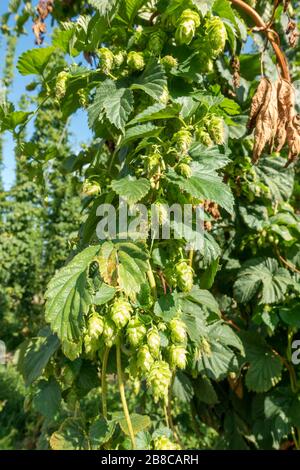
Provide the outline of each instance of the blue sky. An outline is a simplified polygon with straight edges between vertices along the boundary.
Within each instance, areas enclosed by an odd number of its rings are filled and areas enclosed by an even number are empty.
[[[13,139],[10,133],[5,133],[3,138],[4,142],[3,156],[2,177],[5,189],[9,189],[14,182],[15,172],[14,147]],[[86,112],[80,111],[73,116],[70,126],[71,132],[71,140],[75,151],[79,150],[81,143],[88,141],[91,137],[89,129],[88,130]],[[13,86],[9,98],[18,108],[18,102],[21,96],[25,92],[26,85],[32,81],[33,76],[24,77],[19,74],[15,67],[15,76]],[[26,26],[27,34],[20,37],[18,41],[15,62],[20,54],[26,50],[36,47],[31,27],[31,20]],[[2,68],[4,60],[6,47],[4,39],[0,34],[0,55],[1,59],[0,68],[0,78],[2,75]],[[0,0],[0,17],[7,9],[9,0]],[[48,36],[46,37],[45,44],[50,41],[51,27],[48,24]],[[33,128],[32,124],[28,126],[28,132],[27,137],[30,137]],[[37,5],[37,0],[31,2]]]

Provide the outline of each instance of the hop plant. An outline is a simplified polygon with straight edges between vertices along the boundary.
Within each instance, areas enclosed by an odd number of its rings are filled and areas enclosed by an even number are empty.
[[[154,54],[156,55],[160,55],[162,50],[164,46],[164,44],[167,38],[166,34],[161,30],[159,30],[152,33],[149,38],[148,46],[148,50]]]
[[[57,76],[56,80],[55,91],[56,98],[59,100],[65,96],[67,84],[68,79],[69,75],[66,71],[61,71]]]
[[[170,70],[173,68],[177,68],[178,64],[178,62],[176,58],[175,58],[171,55],[166,55],[161,59],[161,63],[165,68],[166,70]]]
[[[113,345],[117,338],[117,334],[118,332],[116,328],[115,324],[111,319],[107,318],[105,318],[104,323],[102,336],[105,344],[107,347],[111,347]]]
[[[207,43],[215,58],[224,50],[226,41],[227,39],[227,35],[226,28],[222,20],[218,17],[212,17],[206,20],[205,26],[206,38]]]
[[[113,67],[114,63],[114,56],[112,52],[107,48],[103,47],[104,48],[99,49],[98,54],[99,52],[100,60],[100,67],[104,74],[109,74]]]
[[[133,311],[131,304],[124,298],[120,297],[115,300],[111,307],[110,314],[111,319],[114,323],[118,329],[123,327],[127,324],[131,317],[132,309]]]
[[[90,338],[97,339],[102,335],[104,327],[104,322],[103,317],[98,314],[98,313],[95,312],[89,317],[88,322],[88,334]]]
[[[185,155],[188,151],[192,141],[192,137],[191,132],[187,129],[183,128],[177,132],[173,135],[173,141],[178,151]]]
[[[138,351],[137,358],[137,364],[140,370],[144,372],[148,372],[150,369],[154,361],[149,348],[147,345],[143,345]]]
[[[186,326],[184,322],[178,318],[174,318],[169,322],[169,327],[171,335],[171,339],[173,343],[177,343],[182,344],[186,342],[187,336],[186,330]]]
[[[88,91],[84,89],[79,89],[77,93],[80,105],[84,108],[86,108],[87,107],[89,102],[88,99]]]
[[[147,343],[149,347],[151,354],[155,357],[157,357],[159,355],[161,343],[160,335],[159,334],[157,328],[153,327],[149,332],[147,336]]]
[[[81,193],[83,197],[90,196],[88,197],[94,196],[100,194],[101,190],[100,184],[97,182],[89,180],[86,180],[83,184]]]
[[[136,347],[141,344],[141,343],[145,336],[147,331],[145,326],[140,320],[138,317],[133,317],[128,323],[126,332],[128,340],[131,346]]]
[[[204,128],[200,127],[196,130],[196,131],[195,135],[196,139],[204,145],[208,147],[212,146],[213,144],[213,142],[209,134]]]
[[[98,350],[99,348],[99,342],[98,338],[93,337],[88,334],[86,334],[83,341],[86,354],[91,358],[93,358]]]
[[[192,289],[193,285],[193,275],[194,273],[192,267],[188,265],[186,261],[181,261],[176,265],[175,269],[177,282],[178,287],[184,292],[188,292]]]
[[[181,449],[179,445],[174,443],[169,439],[166,436],[162,435],[163,436],[159,436],[154,439],[153,444],[154,450],[179,450]]]
[[[152,389],[153,393],[154,401],[157,402],[161,399],[167,401],[168,395],[168,390],[170,385],[172,374],[168,363],[162,360],[153,362],[151,367],[147,378],[147,382],[148,386]]]
[[[172,345],[169,349],[169,354],[171,367],[175,369],[177,367],[183,370],[186,366],[187,358],[186,359],[187,351],[184,346]]]
[[[127,64],[130,69],[134,71],[140,71],[144,69],[145,65],[144,56],[142,52],[140,52],[130,51],[127,57]]]
[[[175,37],[176,41],[179,45],[184,44],[190,44],[195,35],[197,29],[200,25],[200,18],[197,12],[186,8],[180,16],[177,22],[177,28],[175,33]]]
[[[210,135],[213,140],[216,144],[220,145],[224,143],[224,125],[223,120],[220,116],[212,115],[206,119],[206,124]]]

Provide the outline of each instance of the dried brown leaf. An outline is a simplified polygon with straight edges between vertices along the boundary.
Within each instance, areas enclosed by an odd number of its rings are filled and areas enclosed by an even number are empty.
[[[249,118],[247,126],[250,131],[254,128],[256,123],[256,119],[265,101],[267,93],[271,88],[271,83],[266,77],[262,77],[262,78],[254,95],[252,99],[250,111]]]

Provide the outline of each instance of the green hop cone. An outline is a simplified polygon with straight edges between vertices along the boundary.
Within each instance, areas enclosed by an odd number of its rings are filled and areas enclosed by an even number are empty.
[[[171,55],[166,55],[161,59],[161,63],[165,68],[166,70],[170,70],[173,68],[177,68],[178,64],[178,62],[176,58],[175,58]]]
[[[129,344],[134,347],[136,347],[141,344],[141,343],[145,336],[147,331],[145,326],[140,320],[138,317],[133,317],[129,322],[127,326],[126,332]]]
[[[186,261],[181,261],[176,265],[175,269],[177,282],[179,288],[184,292],[188,292],[192,289],[193,285],[193,275],[194,273],[192,267],[188,265]]]
[[[206,118],[206,124],[210,135],[214,142],[219,145],[223,144],[225,135],[224,134],[224,125],[223,120],[220,116],[213,115],[208,118]]]
[[[162,361],[155,361],[152,365],[150,369],[149,373],[147,377],[147,382],[148,386],[152,389],[153,393],[154,401],[157,402],[162,398],[166,402],[168,398],[168,390],[171,382],[172,374],[169,366],[167,362],[160,360]]]
[[[64,97],[66,92],[67,82],[69,75],[66,71],[61,71],[57,76],[56,80],[55,89],[55,95],[58,100]]]
[[[192,175],[192,171],[190,167],[187,163],[182,162],[178,164],[175,169],[177,173],[178,174],[186,178],[190,178]]]
[[[206,130],[202,128],[198,128],[196,131],[195,136],[197,141],[208,147],[211,147],[213,144],[213,142],[209,134]]]
[[[154,327],[148,332],[147,337],[147,343],[149,347],[151,354],[155,357],[157,357],[159,355],[161,343],[161,339],[159,334],[157,328]]]
[[[168,102],[170,98],[169,91],[167,87],[165,86],[164,85],[163,90],[162,94],[161,94],[159,99],[160,103],[165,104],[165,106]]]
[[[159,30],[152,33],[149,38],[148,45],[147,47],[149,51],[156,55],[160,55],[163,48],[165,42],[167,38],[166,34],[161,30]]]
[[[144,372],[148,372],[150,369],[154,361],[149,348],[147,345],[143,345],[138,351],[137,356],[137,364],[140,370]]]
[[[145,65],[144,56],[142,52],[140,52],[130,51],[127,57],[127,63],[129,68],[134,71],[140,71],[144,69]]]
[[[95,312],[89,317],[88,322],[88,327],[87,325],[88,330],[88,334],[90,338],[97,339],[102,335],[104,326],[104,322],[103,317],[98,314]]]
[[[98,338],[92,337],[88,334],[87,333],[84,337],[84,346],[86,354],[92,359],[95,355],[99,348],[99,342]]]
[[[112,52],[107,48],[102,47],[104,48],[99,49],[98,53],[100,57],[100,67],[104,74],[109,74],[113,67],[114,63],[114,56]]]
[[[111,347],[115,342],[117,337],[118,332],[114,322],[108,318],[105,318],[104,323],[102,336],[105,344],[107,347]]]
[[[188,151],[192,141],[192,137],[191,132],[187,129],[184,128],[174,134],[173,137],[173,142],[175,143],[176,147],[181,153],[185,155]]]
[[[154,211],[159,224],[161,225],[167,222],[168,218],[168,205],[166,200],[159,198],[155,201],[155,203],[152,209]]]
[[[216,57],[224,50],[226,41],[227,39],[227,35],[226,28],[222,20],[218,17],[214,17],[207,19],[205,25],[206,39],[207,45],[212,51],[213,56]]]
[[[94,181],[86,180],[83,184],[81,193],[82,197],[86,197],[89,196],[89,197],[98,195],[101,191],[101,188],[99,183]]]
[[[127,324],[131,317],[132,309],[133,311],[131,304],[124,298],[120,298],[122,297],[116,299],[113,303],[111,307],[110,314],[111,320],[112,320],[118,329],[122,328]]]
[[[186,327],[185,323],[181,320],[177,318],[173,318],[170,322],[169,324],[169,328],[171,333],[171,339],[173,343],[177,343],[182,344],[186,343],[187,338]]]
[[[169,439],[165,436],[161,435],[163,436],[159,436],[154,439],[153,444],[154,450],[179,450],[181,449],[179,445],[174,443]]]
[[[126,52],[121,50],[119,51],[114,53],[114,64],[116,67],[120,67],[124,64],[126,57]]]
[[[186,367],[187,359],[186,357],[187,353],[185,347],[176,345],[172,345],[169,349],[169,354],[171,367],[175,369],[177,366],[179,369],[183,369]]]
[[[177,22],[177,28],[175,33],[175,37],[177,44],[181,45],[182,44],[190,44],[195,35],[196,31],[200,24],[200,18],[197,12],[186,8],[180,16]]]
[[[79,100],[80,105],[84,108],[86,108],[87,107],[89,103],[88,96],[88,91],[84,89],[80,89],[77,91],[77,95]]]

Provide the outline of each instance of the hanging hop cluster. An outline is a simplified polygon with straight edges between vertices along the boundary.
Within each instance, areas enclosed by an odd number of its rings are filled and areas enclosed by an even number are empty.
[[[186,367],[187,357],[186,342],[187,344],[187,336],[185,323],[179,318],[176,317],[171,320],[169,324],[170,338],[173,344],[169,348],[169,354],[170,362],[172,369],[177,369],[175,368],[183,369]]]
[[[147,385],[152,389],[153,393],[154,401],[157,402],[162,398],[167,403],[168,397],[168,392],[171,381],[172,375],[170,368],[168,363],[162,360],[153,362],[147,377]]]
[[[205,28],[205,43],[209,51],[210,55],[214,58],[218,57],[224,50],[227,38],[227,34],[225,26],[222,20],[218,17],[211,17],[206,20],[204,28]]]
[[[175,269],[175,274],[178,287],[184,292],[188,292],[192,289],[193,285],[193,279],[194,273],[193,268],[185,261],[183,260],[176,264]]]
[[[196,139],[204,145],[210,147],[214,143],[218,145],[223,145],[225,138],[225,132],[224,123],[223,119],[219,116],[213,114],[209,114],[197,128],[195,133]]]

